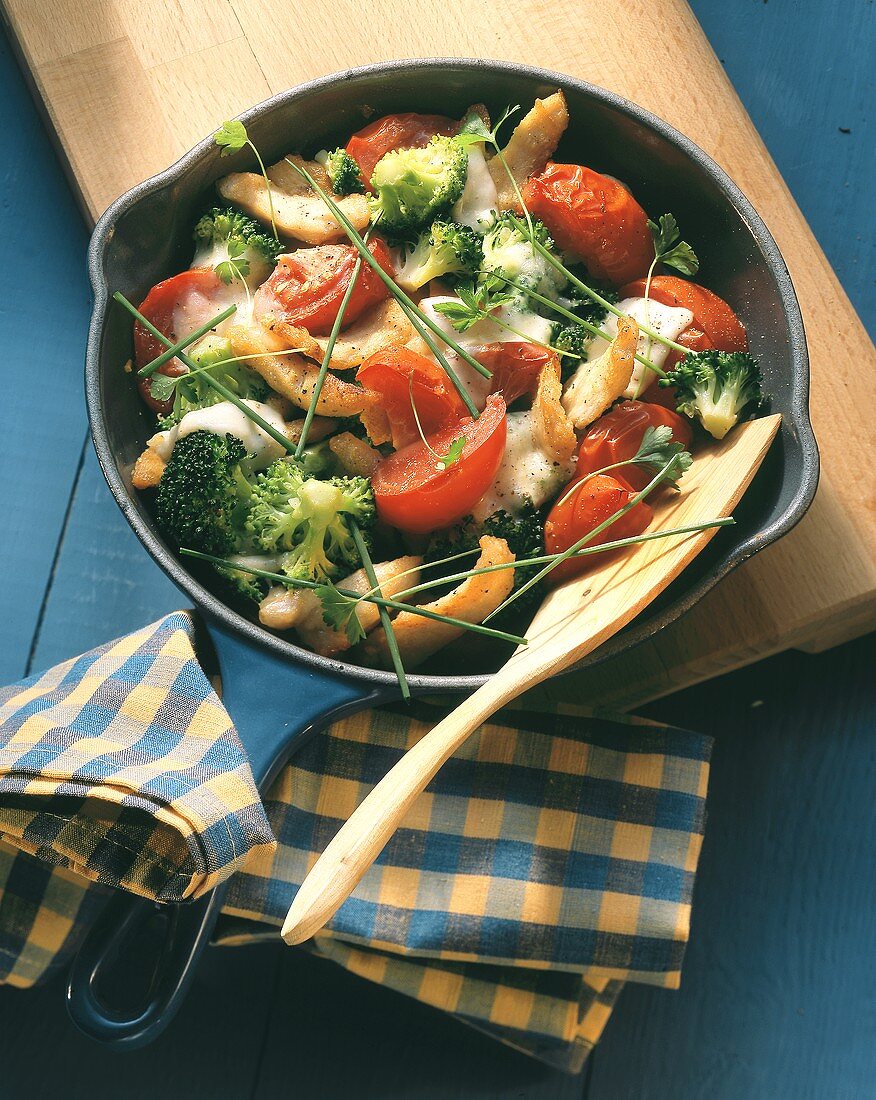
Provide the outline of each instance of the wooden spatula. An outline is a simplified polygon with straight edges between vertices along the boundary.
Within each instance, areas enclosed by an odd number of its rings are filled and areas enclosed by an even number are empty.
[[[411,748],[365,798],[323,852],[296,895],[281,931],[285,942],[300,943],[318,932],[347,898],[403,820],[414,801],[445,762],[486,719],[523,692],[576,663],[627,624],[671,583],[713,536],[715,529],[641,543],[623,557],[593,566],[586,576],[565,583],[546,597],[527,633],[529,646],[519,648],[501,670]],[[730,515],[757,471],[780,425],[777,414],[741,425],[722,441],[697,454],[678,494],[663,494],[650,530],[688,525]]]

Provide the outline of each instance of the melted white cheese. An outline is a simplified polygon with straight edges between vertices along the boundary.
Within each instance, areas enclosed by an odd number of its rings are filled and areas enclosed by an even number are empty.
[[[435,309],[435,305],[444,302],[459,302],[458,298],[451,296],[435,296],[420,300],[420,307],[441,329],[449,335],[465,350],[473,354],[478,349],[488,344],[528,340],[536,342],[548,343],[552,332],[551,322],[533,313],[517,311],[505,306],[496,311],[497,317],[517,330],[521,335],[510,332],[489,318],[478,322],[465,332],[456,332],[449,319]],[[477,407],[483,408],[491,383],[447,347],[441,347]]]
[[[645,323],[665,337],[673,340],[692,323],[694,315],[690,310],[678,307],[670,307],[643,297],[625,299],[617,303],[617,308],[640,323]],[[629,384],[623,396],[627,398],[633,398],[645,391],[659,376],[637,361]],[[640,332],[637,349],[639,354],[649,359],[658,367],[662,367],[671,349]],[[587,362],[600,357],[607,350],[609,343],[597,336],[587,346]],[[617,335],[618,317],[610,312],[600,327],[613,338]]]
[[[498,204],[498,196],[496,187],[488,168],[481,145],[474,145],[469,148],[466,182],[462,194],[452,209],[452,220],[483,233],[495,217]]]
[[[169,430],[157,433],[148,442],[148,446],[167,461],[179,439],[199,430],[205,430],[218,435],[231,435],[240,440],[251,457],[253,469],[263,469],[287,452],[281,445],[245,415],[237,406],[230,402],[221,402],[203,409],[192,410],[183,417],[179,423]],[[281,415],[269,405],[249,400],[244,403],[280,432],[285,434],[285,424]]]
[[[510,512],[518,512],[529,499],[538,507],[548,500],[570,479],[574,466],[574,461],[564,464],[539,449],[535,441],[531,410],[507,413],[507,439],[505,451],[496,477],[491,487],[473,509],[474,517],[480,521],[501,508]]]

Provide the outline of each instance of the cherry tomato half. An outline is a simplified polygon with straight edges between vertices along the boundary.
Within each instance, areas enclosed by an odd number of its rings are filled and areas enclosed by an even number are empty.
[[[475,350],[474,357],[492,373],[491,392],[501,393],[508,407],[521,396],[534,394],[544,367],[555,357],[555,353],[533,343],[522,341],[509,341],[486,345]]]
[[[273,273],[259,288],[255,295],[254,316],[258,318],[269,313],[290,324],[304,327],[313,335],[329,335],[352,276],[358,253],[353,245],[335,244],[301,249],[280,257]],[[385,299],[389,293],[385,285],[369,265],[363,263],[343,319],[342,328],[346,328],[371,306]],[[374,238],[369,244],[369,249],[382,268],[390,275],[394,273],[389,251],[382,239]]]
[[[693,282],[672,275],[658,275],[651,279],[650,298],[663,305],[689,309],[694,315],[693,323],[677,337],[677,342],[695,351],[711,348],[729,352],[747,350],[747,339],[744,327],[731,307],[717,295]],[[622,298],[645,296],[645,279],[640,278],[622,287],[619,293]],[[672,349],[663,368],[670,371],[683,356]]]
[[[358,163],[364,182],[369,186],[374,167],[387,152],[401,148],[419,148],[427,145],[434,135],[453,136],[459,131],[460,122],[445,116],[410,113],[402,113],[382,117],[369,124],[350,138],[346,146],[346,152]]]
[[[405,532],[425,533],[446,527],[468,514],[495,479],[505,450],[507,431],[505,402],[500,395],[489,395],[484,410],[476,421],[468,417],[431,435],[428,440],[432,450],[440,455],[446,453],[453,442],[462,436],[465,440],[461,457],[447,469],[442,469],[432,453],[421,440],[399,450],[380,462],[371,479],[379,518]]]
[[[211,268],[194,268],[157,283],[139,306],[139,312],[172,342],[183,338],[221,311],[223,292],[228,290]],[[136,320],[133,329],[136,369],[148,364],[166,350],[164,345]],[[157,402],[150,394],[150,379],[138,379],[138,389],[145,403],[159,415],[167,415],[171,410],[173,401]],[[159,368],[157,373],[174,376],[185,373],[187,369],[176,357]]]
[[[584,536],[613,515],[633,499],[635,493],[617,472],[618,476],[604,474],[583,478],[573,484],[573,488],[552,507],[545,524],[545,545],[547,553],[558,553],[568,549]],[[641,501],[585,545],[595,545],[641,534],[649,525],[654,513],[645,501]],[[549,576],[553,582],[558,583],[585,572],[593,561],[602,559],[604,554],[574,559],[570,559],[553,569]]]
[[[645,212],[623,185],[613,179],[582,166],[549,162],[542,172],[526,181],[522,194],[530,213],[542,220],[560,248],[570,251],[582,260],[595,278],[619,285],[645,274],[654,257],[654,247]]]
[[[648,427],[668,426],[672,431],[672,440],[688,449],[692,439],[692,430],[690,421],[667,408],[646,402],[628,400],[617,405],[591,425],[581,441],[576,468],[576,476],[581,477],[613,464],[631,459],[636,453]],[[611,472],[639,492],[654,477],[648,471],[630,465]]]
[[[450,382],[444,370],[431,360],[403,346],[391,345],[366,358],[357,372],[357,380],[367,389],[379,394],[381,406],[389,419],[393,445],[396,450],[411,443],[419,437],[414,411],[414,404],[423,432],[428,436],[450,424],[455,424],[467,415],[464,403]]]

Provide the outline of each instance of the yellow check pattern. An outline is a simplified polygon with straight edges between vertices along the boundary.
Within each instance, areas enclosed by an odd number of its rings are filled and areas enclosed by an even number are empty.
[[[576,1072],[597,1041],[626,979],[676,987],[689,931],[691,891],[702,838],[710,743],[707,738],[633,719],[607,720],[570,709],[551,714],[514,710],[482,728],[436,777],[355,893],[308,949],[353,973],[408,995],[549,1063]],[[207,684],[200,699],[173,679],[173,695],[190,699],[178,737],[167,737],[169,713],[153,691],[161,662],[185,654],[167,634],[185,629],[186,616],[172,616],[153,628],[0,694],[0,713],[18,716],[0,727],[9,742],[32,723],[0,763],[0,980],[21,987],[46,979],[69,960],[109,891],[82,876],[156,896],[172,887],[178,897],[196,896],[216,876],[234,869],[218,939],[225,944],[275,935],[297,886],[338,827],[389,767],[439,719],[444,709],[425,702],[354,715],[312,739],[283,771],[258,809],[268,820],[257,829],[255,807],[231,795],[244,781],[229,720]],[[189,804],[192,768],[208,769],[202,797]],[[32,748],[50,749],[51,766],[39,770]],[[228,811],[222,819],[205,811],[218,803]],[[26,712],[38,698],[49,699],[38,713]],[[76,715],[88,699],[88,721]]]

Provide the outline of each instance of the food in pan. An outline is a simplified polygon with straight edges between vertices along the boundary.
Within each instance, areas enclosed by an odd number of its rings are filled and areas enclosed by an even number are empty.
[[[137,308],[116,294],[133,315],[134,371],[142,397],[159,422],[131,474],[135,488],[150,495],[158,527],[182,554],[210,562],[227,591],[246,601],[269,629],[289,632],[315,652],[397,669],[413,668],[468,632],[518,645],[546,587],[586,571],[598,556],[677,531],[655,529],[649,496],[674,491],[700,448],[725,434],[762,400],[760,373],[732,306],[695,281],[699,261],[670,213],[651,219],[624,182],[583,165],[553,160],[568,122],[565,99],[560,91],[536,102],[511,131],[513,110],[494,123],[480,104],[459,119],[409,113],[378,117],[336,149],[265,166],[240,121],[225,123],[215,137],[225,155],[250,147],[259,170],[227,174],[195,227],[192,266],[154,286]]]

